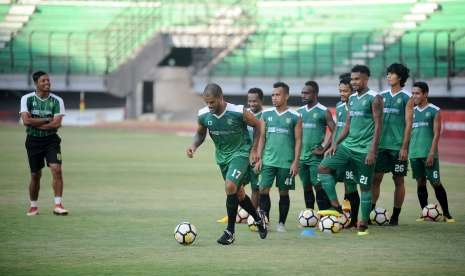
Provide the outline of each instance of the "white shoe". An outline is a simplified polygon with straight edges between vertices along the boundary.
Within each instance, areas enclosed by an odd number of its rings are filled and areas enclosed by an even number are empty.
[[[54,208],[53,213],[56,215],[68,215],[68,211],[61,205],[63,204],[56,204]]]
[[[283,223],[279,223],[276,228],[276,231],[280,233],[282,233],[287,232],[287,231],[284,224]]]
[[[38,207],[30,207],[28,211],[27,212],[27,216],[34,216],[39,214],[39,212]]]

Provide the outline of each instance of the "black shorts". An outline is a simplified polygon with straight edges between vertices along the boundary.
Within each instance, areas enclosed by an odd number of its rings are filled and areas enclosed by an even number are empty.
[[[28,135],[26,139],[25,145],[27,152],[30,169],[32,173],[40,171],[45,165],[44,160],[48,161],[47,162],[47,166],[50,164],[62,164],[61,151],[61,146],[60,148],[61,141],[60,137],[56,134],[51,135],[43,137],[36,137]]]

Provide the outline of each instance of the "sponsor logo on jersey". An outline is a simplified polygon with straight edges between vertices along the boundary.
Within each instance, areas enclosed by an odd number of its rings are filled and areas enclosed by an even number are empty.
[[[302,124],[303,128],[316,128],[316,124],[314,123],[304,123]]]
[[[422,122],[415,122],[412,124],[412,128],[425,127],[429,126],[429,122],[425,121],[420,121]]]
[[[267,131],[269,133],[283,133],[288,134],[289,132],[289,130],[287,129],[276,127],[269,127]]]

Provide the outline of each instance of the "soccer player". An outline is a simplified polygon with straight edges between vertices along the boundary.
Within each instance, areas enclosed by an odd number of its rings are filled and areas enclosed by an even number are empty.
[[[338,169],[336,172],[336,182],[344,182],[345,191],[344,198],[344,202],[342,206],[343,211],[350,212],[351,220],[349,224],[346,228],[350,228],[357,225],[360,200],[359,194],[357,188],[357,184],[354,180],[353,170],[352,170],[350,165],[343,169]],[[349,98],[353,91],[350,81],[350,73],[347,73],[340,76],[339,91],[341,101],[336,104],[336,129],[333,141],[335,143],[346,124],[348,111],[349,111],[347,103]]]
[[[36,71],[32,76],[36,88],[35,92],[28,93],[21,98],[20,109],[20,113],[22,121],[26,128],[27,135],[25,144],[27,152],[31,176],[29,188],[30,207],[26,215],[31,216],[39,215],[38,200],[40,185],[41,173],[45,160],[52,173],[52,184],[54,192],[54,200],[55,206],[52,212],[56,215],[67,215],[68,211],[62,205],[63,185],[61,147],[60,148],[61,140],[57,134],[58,128],[61,128],[62,119],[65,114],[65,109],[63,100],[58,96],[50,92],[51,85],[49,75],[42,71]]]
[[[380,194],[380,186],[385,173],[391,172],[395,187],[394,194],[394,205],[392,215],[388,225],[393,226],[398,225],[398,219],[405,196],[404,178],[407,172],[408,147],[411,127],[412,109],[413,103],[410,99],[412,94],[403,89],[409,76],[409,69],[403,65],[398,63],[393,63],[387,69],[387,81],[391,88],[381,93],[384,103],[383,127],[376,161],[372,192],[372,209],[374,209]]]
[[[441,129],[441,117],[440,108],[428,102],[429,86],[424,82],[415,82],[412,89],[412,94],[415,106],[414,111],[411,137],[409,149],[409,157],[413,173],[413,177],[417,182],[417,193],[420,205],[422,209],[428,204],[428,194],[426,184],[427,178],[434,189],[436,197],[440,204],[443,211],[446,222],[451,223],[456,222],[449,213],[447,194],[440,180],[438,150],[438,146]]]
[[[249,168],[249,157],[252,162],[256,162],[260,158],[257,154],[257,145],[258,139],[261,135],[260,121],[256,119],[252,113],[244,109],[242,105],[236,105],[225,102],[223,96],[221,87],[217,84],[211,83],[206,86],[203,93],[203,98],[207,106],[198,112],[198,126],[192,145],[187,149],[186,153],[189,158],[192,158],[196,150],[205,141],[207,130],[215,145],[216,151],[216,161],[220,168],[225,183],[226,201],[226,206],[228,217],[228,222],[227,227],[223,234],[217,241],[219,244],[228,245],[232,244],[235,240],[235,220],[239,204],[252,216],[257,224],[259,234],[262,239],[266,238],[267,232],[263,215],[258,213],[254,207],[250,199],[244,192],[240,191],[244,183],[247,183],[247,179]],[[247,130],[247,125],[253,126],[256,130],[255,138],[253,146]]]
[[[375,92],[368,88],[368,81],[370,74],[370,70],[365,65],[355,65],[351,71],[351,85],[356,92],[350,96],[348,101],[349,107],[349,115],[346,122],[346,125],[339,136],[336,143],[332,144],[329,150],[325,153],[327,156],[321,163],[319,169],[319,178],[331,202],[333,208],[338,212],[342,212],[342,209],[337,198],[335,187],[335,179],[333,174],[339,169],[346,169],[350,164],[353,170],[355,181],[360,185],[361,193],[361,219],[358,225],[358,236],[367,235],[368,221],[371,208],[371,187],[375,161],[382,127],[382,114],[383,102],[381,97]]]
[[[280,196],[279,205],[279,222],[277,226],[277,232],[286,232],[285,224],[289,210],[290,203],[289,190],[295,190],[295,176],[298,172],[299,160],[301,148],[302,122],[299,113],[295,112],[288,108],[287,103],[289,96],[289,86],[282,82],[278,82],[273,85],[272,98],[272,102],[274,107],[263,111],[261,120],[262,122],[261,129],[264,134],[259,141],[258,154],[263,158],[257,162],[256,168],[260,173],[260,208],[269,218],[271,204],[269,192],[276,178],[276,186],[278,187]]]
[[[251,88],[248,92],[248,99],[249,111],[252,112],[255,117],[259,120],[261,117],[263,107],[263,91],[259,88]],[[258,174],[257,174],[253,165],[252,164],[249,173],[249,178],[251,186],[251,201],[255,209],[258,209],[259,195]],[[250,138],[253,142],[254,136],[255,127],[247,126]],[[228,219],[227,214],[226,216],[216,221],[222,223],[227,223]],[[245,193],[245,189],[241,189],[239,193]]]
[[[332,140],[324,141],[327,127],[333,132],[335,128],[335,124],[331,113],[328,108],[318,102],[319,85],[314,81],[307,81],[301,92],[302,101],[305,105],[297,109],[297,112],[300,113],[302,121],[302,147],[300,156],[299,171],[299,176],[302,182],[304,193],[304,201],[307,209],[314,209],[315,196],[316,193],[316,200],[319,210],[325,210],[331,207],[329,200],[318,179],[318,167],[323,157],[324,152],[329,148]]]

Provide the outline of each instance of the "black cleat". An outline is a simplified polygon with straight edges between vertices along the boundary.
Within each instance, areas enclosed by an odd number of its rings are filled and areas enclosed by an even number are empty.
[[[390,226],[397,226],[399,225],[398,220],[399,219],[392,219],[392,217],[387,225]]]
[[[228,230],[225,230],[223,234],[217,241],[220,244],[224,245],[228,245],[232,244],[235,240],[235,235]]]
[[[268,229],[267,231],[266,221],[266,217],[263,211],[261,210],[259,210],[258,213],[260,217],[260,221],[257,224],[258,232],[261,239],[265,239],[267,235]]]

